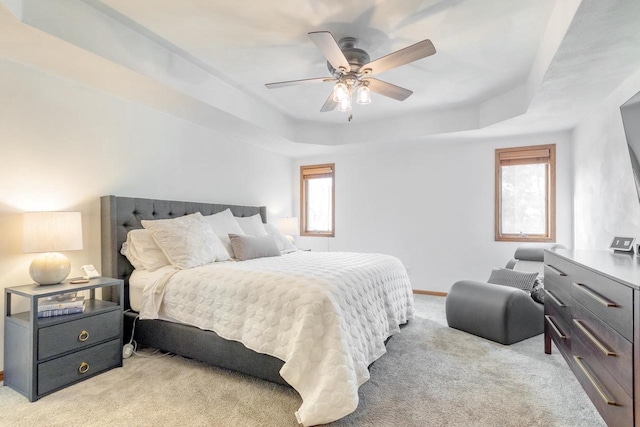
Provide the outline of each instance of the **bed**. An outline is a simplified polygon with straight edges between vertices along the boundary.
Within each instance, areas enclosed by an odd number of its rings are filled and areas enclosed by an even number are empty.
[[[139,345],[157,348],[295,388],[303,398],[303,404],[295,416],[303,425],[314,425],[339,419],[357,408],[357,388],[369,378],[366,366],[384,354],[384,341],[413,315],[411,289],[406,273],[396,258],[375,254],[349,254],[296,252],[285,256],[238,262],[216,263],[166,274],[166,279],[155,281],[166,301],[165,308],[182,307],[184,300],[195,299],[193,292],[200,291],[213,280],[211,287],[226,289],[222,284],[234,286],[236,281],[250,284],[263,279],[264,271],[268,271],[271,283],[258,287],[272,289],[258,298],[264,303],[255,310],[267,319],[272,315],[263,313],[278,305],[284,317],[274,323],[287,324],[291,339],[278,347],[263,336],[268,332],[265,322],[245,318],[239,332],[224,326],[238,319],[212,325],[220,335],[200,323],[184,318],[185,323],[175,323],[180,317],[180,310],[169,313],[173,321],[161,320],[162,316],[147,307],[141,311],[151,320],[137,320],[135,338]],[[208,216],[229,208],[235,217],[259,216],[266,224],[266,207],[260,207],[169,201],[111,196],[101,197],[102,253],[102,269],[105,276],[121,278],[125,281],[125,308],[129,308],[129,281],[134,268],[120,252],[130,230],[142,228],[141,220],[174,218],[198,212]],[[131,324],[137,313],[128,311],[125,315],[125,334],[129,333]],[[370,321],[384,326],[368,329],[357,329],[356,324]],[[339,295],[323,291],[323,286],[340,288]],[[309,343],[317,335],[330,344]],[[290,300],[305,301],[298,307],[289,307]],[[184,291],[190,283],[196,283],[194,291]],[[235,308],[245,300],[229,302]],[[117,299],[118,295],[105,295],[109,299]],[[377,282],[392,284],[378,287]],[[328,311],[317,307],[332,306]],[[183,298],[172,304],[172,298]],[[252,334],[256,341],[247,341]],[[326,325],[317,327],[324,320]],[[281,286],[286,282],[294,285]]]

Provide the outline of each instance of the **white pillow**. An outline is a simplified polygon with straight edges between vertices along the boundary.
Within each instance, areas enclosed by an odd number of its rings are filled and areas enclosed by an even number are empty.
[[[257,214],[250,217],[234,217],[246,235],[253,236],[268,236],[261,218],[260,214]]]
[[[224,247],[213,231],[205,221],[200,213],[196,213],[171,219],[155,220],[145,220],[141,221],[144,228],[150,230],[154,239],[172,265],[179,269],[186,269],[218,261],[228,260],[229,256]]]
[[[290,242],[288,238],[277,229],[277,227],[272,224],[264,224],[264,227],[267,233],[275,238],[277,246],[282,253],[287,253],[292,252],[298,249]]]
[[[143,229],[136,229],[128,232],[127,236],[127,240],[123,245],[121,253],[127,257],[135,269],[153,271],[164,266],[171,264],[153,238],[152,234],[149,230]]]
[[[229,209],[226,210],[215,214],[203,217],[218,237],[231,257],[235,257],[230,241],[229,234],[246,235]]]

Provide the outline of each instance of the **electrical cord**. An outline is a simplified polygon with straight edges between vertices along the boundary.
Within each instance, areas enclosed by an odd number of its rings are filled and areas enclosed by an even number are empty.
[[[134,319],[133,324],[130,340],[128,344],[133,347],[131,354],[138,356],[152,359],[156,359],[171,355],[174,355],[171,352],[163,353],[159,356],[154,356],[161,351],[160,350],[156,350],[150,355],[143,354],[137,351],[137,343],[134,339],[134,336],[136,327],[136,323],[139,317],[139,313]]]

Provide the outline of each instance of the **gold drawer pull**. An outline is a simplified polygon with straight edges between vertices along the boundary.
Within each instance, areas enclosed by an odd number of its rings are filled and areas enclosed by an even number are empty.
[[[90,368],[89,364],[85,362],[82,362],[79,367],[78,370],[78,371],[80,374],[84,374],[88,372]]]
[[[90,335],[88,331],[84,330],[79,334],[78,339],[80,342],[84,342],[88,340]]]
[[[545,289],[544,288],[544,292],[560,307],[563,308],[567,307],[567,306],[555,297],[549,290]]]
[[[549,315],[545,315],[545,317],[548,322],[554,330],[561,340],[562,339],[566,339],[567,337],[566,335],[562,334],[562,333],[558,327],[555,324]]]
[[[587,295],[599,303],[607,307],[616,307],[619,306],[615,303],[606,300],[598,295],[593,291],[589,289],[586,285],[578,283],[574,283],[574,286],[581,290]]]
[[[608,349],[582,324],[582,322],[576,319],[573,319],[574,324],[586,335],[589,340],[599,348],[605,355],[610,356],[617,356],[616,353]]]
[[[546,266],[553,272],[559,276],[566,276],[566,274],[552,266],[548,264]]]
[[[587,377],[603,400],[609,405],[614,406],[618,404],[611,398],[609,396],[608,392],[603,388],[599,386],[590,370],[586,364],[580,356],[572,356],[580,368]]]

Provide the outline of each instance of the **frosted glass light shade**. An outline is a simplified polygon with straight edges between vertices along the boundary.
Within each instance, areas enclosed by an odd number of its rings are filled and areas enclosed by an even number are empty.
[[[341,102],[349,96],[349,91],[346,85],[347,84],[341,83],[343,82],[339,82],[334,86],[333,95],[333,100],[336,102]]]
[[[352,111],[351,100],[348,96],[338,103],[338,111],[345,112]]]
[[[363,104],[363,105],[371,103],[371,96],[370,89],[366,86],[362,86],[358,88],[357,97],[357,103],[359,104]]]
[[[285,235],[291,236],[294,235],[299,235],[299,221],[297,217],[293,217],[289,218],[279,218],[277,226],[278,230]]]
[[[70,271],[70,263],[67,257],[55,251],[62,251],[79,250],[83,249],[81,212],[31,212],[23,214],[23,253],[45,252],[34,259],[30,267],[30,275],[37,284],[46,285],[58,283],[67,277]]]

